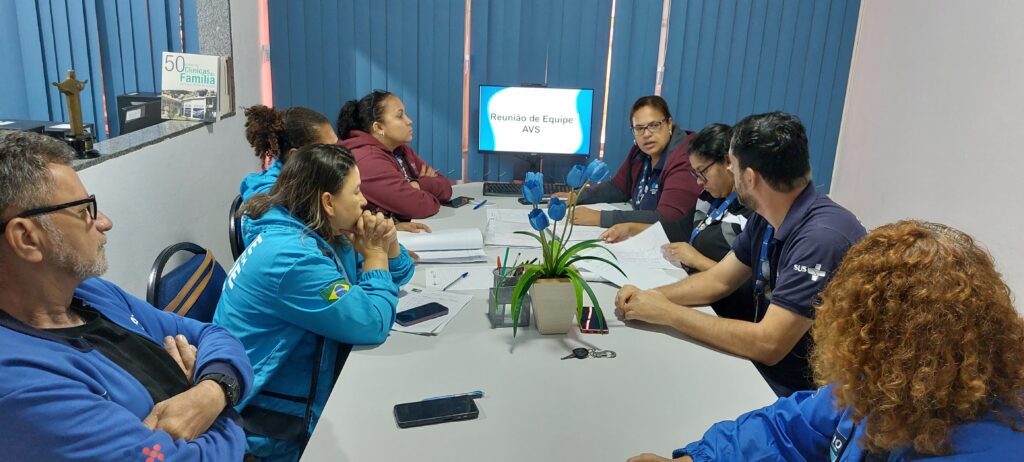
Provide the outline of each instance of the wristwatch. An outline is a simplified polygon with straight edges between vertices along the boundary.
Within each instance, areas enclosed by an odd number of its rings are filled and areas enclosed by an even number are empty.
[[[210,373],[201,377],[200,381],[207,380],[213,381],[220,385],[223,390],[229,406],[233,406],[237,405],[240,398],[239,394],[240,392],[238,382],[231,376],[220,373]]]

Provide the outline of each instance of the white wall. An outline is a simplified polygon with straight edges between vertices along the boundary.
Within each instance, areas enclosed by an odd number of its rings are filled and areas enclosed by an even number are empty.
[[[235,69],[236,115],[216,123],[78,172],[89,191],[97,195],[99,209],[111,217],[115,227],[109,232],[106,253],[111,267],[105,277],[134,295],[144,299],[148,274],[156,255],[166,246],[180,241],[191,241],[210,249],[226,269],[232,264],[227,230],[229,205],[236,195],[241,178],[256,167],[256,160],[244,138],[244,120],[240,107],[257,104],[259,93],[259,58],[257,46],[257,19],[255,3],[248,0],[231,0],[232,34]]]
[[[1018,309],[1024,311],[1020,298],[1024,292],[1024,207],[1022,201],[1024,154],[1021,139],[1024,134],[1024,2],[1013,0],[994,1],[928,0],[862,0],[861,9],[831,192],[833,198],[856,213],[869,228],[904,218],[916,218],[945,223],[972,234],[991,251],[1017,299]]]

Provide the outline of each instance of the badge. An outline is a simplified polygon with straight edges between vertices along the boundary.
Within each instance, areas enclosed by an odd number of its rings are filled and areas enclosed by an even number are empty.
[[[331,283],[320,292],[320,296],[326,301],[331,302],[337,300],[349,290],[350,285],[343,280],[338,280]]]

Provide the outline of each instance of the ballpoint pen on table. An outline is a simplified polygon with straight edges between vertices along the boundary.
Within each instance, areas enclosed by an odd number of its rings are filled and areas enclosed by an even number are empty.
[[[487,203],[488,202],[485,198],[485,200],[483,200],[474,206],[473,209],[475,210],[481,207]]]
[[[482,398],[484,395],[483,391],[477,390],[471,392],[458,394],[446,395],[426,398],[420,401],[427,401],[441,399],[459,397],[465,396],[474,399]]]
[[[469,275],[469,271],[463,273],[454,280],[452,281],[443,288],[442,291],[445,291],[453,285],[464,278],[465,278]]]

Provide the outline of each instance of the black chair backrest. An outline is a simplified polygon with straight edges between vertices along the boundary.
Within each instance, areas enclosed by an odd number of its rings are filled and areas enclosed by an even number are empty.
[[[226,276],[224,269],[218,264],[210,251],[192,243],[184,242],[166,247],[156,258],[149,276],[147,291],[147,301],[155,307],[204,322],[211,322],[216,308]],[[170,259],[176,254],[181,251],[192,253],[191,257],[165,274],[164,269]]]
[[[245,248],[242,237],[241,217],[237,214],[243,202],[242,198],[239,194],[233,201],[230,207],[229,214],[229,239],[233,260],[236,260]]]

